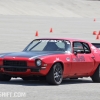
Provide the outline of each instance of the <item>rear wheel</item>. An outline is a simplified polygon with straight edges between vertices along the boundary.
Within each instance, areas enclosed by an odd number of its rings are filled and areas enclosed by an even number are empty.
[[[55,63],[49,72],[46,77],[46,79],[48,83],[53,85],[57,85],[61,84],[63,77],[63,72],[62,65],[60,63],[56,63],[56,65]]]
[[[99,65],[95,72],[91,77],[94,83],[95,82],[100,82],[100,67]]]
[[[0,74],[0,81],[10,81],[11,78],[12,77],[4,74]]]

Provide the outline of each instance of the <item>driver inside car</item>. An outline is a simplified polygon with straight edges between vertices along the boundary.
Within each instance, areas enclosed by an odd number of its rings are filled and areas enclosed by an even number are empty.
[[[55,42],[48,42],[44,48],[43,51],[58,51],[59,49],[59,48],[56,44]]]

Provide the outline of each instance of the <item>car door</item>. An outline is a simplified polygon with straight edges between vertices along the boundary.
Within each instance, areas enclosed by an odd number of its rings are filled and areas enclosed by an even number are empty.
[[[94,60],[95,62],[94,57],[94,56],[91,52],[89,45],[87,43],[81,42],[75,41],[77,42],[73,42],[73,48],[72,61],[72,65],[71,74],[78,75],[84,75],[82,74],[88,75],[89,73],[90,72],[91,72],[94,66]]]

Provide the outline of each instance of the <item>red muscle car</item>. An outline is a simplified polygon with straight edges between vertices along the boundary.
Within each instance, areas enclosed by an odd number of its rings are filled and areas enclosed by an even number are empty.
[[[75,79],[85,77],[91,77],[94,83],[95,82],[100,82],[100,50],[93,45],[93,44],[82,40],[74,39],[68,39],[48,38],[39,38],[41,39],[36,39],[31,42],[22,52],[2,53],[0,55],[0,81],[8,81],[13,77],[18,78],[16,77],[20,77],[24,80],[31,80],[45,78],[49,84],[57,85],[61,84],[62,80],[65,78]]]

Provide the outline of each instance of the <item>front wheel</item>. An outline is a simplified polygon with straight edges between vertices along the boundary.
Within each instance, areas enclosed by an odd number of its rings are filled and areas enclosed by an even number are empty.
[[[53,85],[57,85],[61,84],[63,77],[63,72],[62,65],[59,63],[55,63],[57,64],[54,64],[49,72],[46,77],[46,79],[48,83]]]
[[[0,74],[0,81],[10,81],[11,78],[12,77],[4,74]]]
[[[100,82],[100,67],[99,65],[95,72],[91,77],[94,83],[95,82]]]

